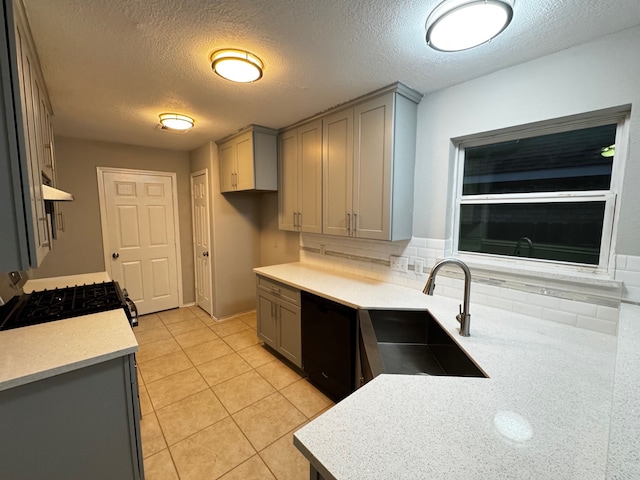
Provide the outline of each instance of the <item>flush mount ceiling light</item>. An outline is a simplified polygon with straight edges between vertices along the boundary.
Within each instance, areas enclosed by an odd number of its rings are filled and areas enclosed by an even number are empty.
[[[262,77],[264,67],[263,63],[256,55],[242,50],[232,49],[223,49],[212,53],[210,59],[212,63],[212,68],[215,73],[224,78],[231,81],[241,83],[248,83],[256,81]]]
[[[461,51],[486,43],[499,34],[510,24],[513,14],[513,5],[515,0],[445,0],[436,7],[429,16],[426,23],[426,40],[428,45],[437,50],[446,52]]]
[[[165,128],[173,130],[185,131],[191,129],[194,125],[194,119],[188,116],[180,114],[174,113],[164,113],[159,115],[160,120],[160,124]]]

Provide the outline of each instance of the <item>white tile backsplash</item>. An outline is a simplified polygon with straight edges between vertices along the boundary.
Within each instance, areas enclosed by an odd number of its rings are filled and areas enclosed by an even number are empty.
[[[437,260],[444,257],[447,243],[443,240],[415,237],[408,241],[391,242],[327,236],[311,234],[301,234],[301,244],[300,261],[317,264],[328,268],[377,280],[418,289],[423,289],[430,270]],[[505,275],[499,275],[494,282],[491,278],[473,279],[471,303],[489,305],[501,309],[610,334],[616,334],[619,314],[619,298],[610,296],[600,305],[597,300],[597,289],[589,284],[570,291],[569,298],[562,298],[565,292],[555,284],[545,294],[531,291],[531,287],[516,277],[505,280]],[[615,279],[624,282],[621,299],[640,304],[640,256],[617,255]],[[462,300],[463,280],[459,274],[456,278],[447,275],[444,268],[437,279],[436,295],[443,295]],[[409,273],[392,272],[389,267],[389,255],[409,256]],[[425,275],[416,275],[413,271],[416,257],[424,262]],[[321,246],[325,254],[320,254]]]
[[[543,308],[543,314],[542,318],[560,323],[571,325],[577,325],[577,315],[572,313],[564,312],[557,310],[549,308]]]
[[[622,300],[634,303],[640,303],[640,256],[617,255],[616,264],[615,279],[623,282],[624,286],[622,294]]]
[[[640,272],[640,257],[638,256],[626,256],[626,263],[624,269],[628,271],[635,272]]]

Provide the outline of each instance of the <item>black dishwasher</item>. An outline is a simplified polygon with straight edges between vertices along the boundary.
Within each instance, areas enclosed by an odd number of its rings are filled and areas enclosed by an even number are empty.
[[[334,401],[340,401],[355,390],[355,369],[357,310],[312,294],[302,291],[301,295],[302,321],[302,354],[303,368],[309,377],[309,380]]]

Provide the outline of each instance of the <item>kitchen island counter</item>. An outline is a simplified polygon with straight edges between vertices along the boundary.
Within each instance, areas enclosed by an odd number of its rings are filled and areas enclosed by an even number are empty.
[[[606,474],[616,353],[616,337],[479,305],[471,305],[471,337],[460,337],[455,317],[460,301],[436,296],[428,297],[417,290],[296,263],[256,269],[256,273],[351,306],[372,309],[428,309],[490,377],[486,378],[381,375],[295,433],[293,442],[325,479],[462,479],[513,478],[558,479],[604,479]]]

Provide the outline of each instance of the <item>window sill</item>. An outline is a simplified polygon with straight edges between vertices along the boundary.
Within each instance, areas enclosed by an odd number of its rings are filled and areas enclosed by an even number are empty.
[[[522,291],[528,293],[615,307],[619,305],[622,294],[623,282],[615,280],[606,275],[586,271],[582,272],[575,270],[564,269],[559,265],[556,269],[546,264],[543,268],[536,266],[524,265],[516,260],[505,262],[485,260],[476,258],[466,255],[459,255],[456,257],[465,262],[471,271],[473,282],[501,288],[505,288]],[[462,272],[458,269],[443,268],[449,277],[462,278]]]

